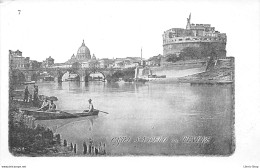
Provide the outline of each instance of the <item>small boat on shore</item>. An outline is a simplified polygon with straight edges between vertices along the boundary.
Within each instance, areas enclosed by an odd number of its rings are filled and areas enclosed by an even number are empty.
[[[36,120],[45,120],[62,119],[75,118],[91,116],[95,116],[99,114],[99,110],[96,109],[92,112],[84,111],[80,113],[71,113],[64,111],[58,110],[54,112],[38,111],[36,110],[24,109],[19,110],[25,115],[33,116]]]

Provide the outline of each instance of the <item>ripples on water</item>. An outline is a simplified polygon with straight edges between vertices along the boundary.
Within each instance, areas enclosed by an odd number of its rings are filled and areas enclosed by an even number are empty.
[[[191,86],[187,84],[152,84],[154,83],[139,84],[125,83],[125,84],[94,82],[87,83],[73,82],[65,82],[60,84],[56,83],[38,83],[39,87],[39,94],[51,96],[56,96],[60,99],[56,103],[59,109],[74,112],[80,112],[87,108],[88,104],[88,99],[91,98],[95,108],[108,112],[109,114],[100,113],[98,117],[89,117],[77,119],[42,121],[39,122],[53,128],[56,132],[61,134],[62,138],[70,142],[77,143],[78,149],[78,155],[82,154],[82,143],[92,137],[96,143],[103,142],[107,144],[107,153],[113,155],[121,155],[134,154],[147,155],[168,154],[172,155],[185,154],[190,154],[194,155],[201,154],[217,154],[226,155],[231,153],[233,120],[232,109],[233,102],[231,85],[223,86]],[[168,137],[167,143],[150,143],[134,142],[136,138],[145,137]],[[182,141],[185,136],[202,136],[211,138],[209,143],[186,143]],[[130,143],[121,143],[118,147],[110,141],[114,138],[123,136],[130,138]],[[178,143],[172,142],[177,139]]]

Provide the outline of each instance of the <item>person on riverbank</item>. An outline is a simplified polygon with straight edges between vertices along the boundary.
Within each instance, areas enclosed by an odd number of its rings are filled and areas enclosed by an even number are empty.
[[[29,94],[30,94],[28,88],[28,86],[26,86],[24,93],[24,100],[22,101],[27,102],[28,102]]]
[[[45,111],[49,109],[49,101],[48,103],[47,98],[45,98],[40,109],[39,108],[39,112],[40,110]]]
[[[51,112],[55,112],[56,110],[56,106],[53,102],[53,101],[52,99],[49,105],[49,110],[47,111]]]
[[[39,105],[38,92],[38,86],[34,85],[33,98],[33,102],[34,106],[38,106]]]
[[[88,100],[89,104],[89,110],[88,108],[89,111],[87,112],[93,112],[94,111],[94,107],[92,103],[92,100],[90,99]]]

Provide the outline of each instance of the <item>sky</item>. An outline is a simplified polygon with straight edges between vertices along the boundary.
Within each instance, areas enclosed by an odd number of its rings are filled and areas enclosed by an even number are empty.
[[[75,56],[84,39],[86,46],[90,49],[91,55],[94,54],[98,58],[140,57],[142,48],[143,58],[148,58],[163,53],[162,40],[162,36],[163,32],[171,28],[185,28],[186,24],[186,19],[191,12],[191,23],[212,24],[219,32],[227,34],[227,56],[237,56],[243,54],[239,49],[243,48],[244,41],[252,41],[259,33],[259,22],[260,18],[259,9],[259,1],[230,1],[215,0],[211,1],[202,0],[196,1],[165,0],[121,1],[74,1],[70,0],[60,1],[57,0],[51,1],[44,0],[40,1],[19,0],[21,1],[2,1],[1,6],[1,44],[3,55],[8,55],[8,50],[19,50],[23,52],[23,56],[28,57],[33,60],[41,61],[50,56],[54,58],[56,63],[66,62],[74,53]],[[21,10],[20,15],[18,10]]]

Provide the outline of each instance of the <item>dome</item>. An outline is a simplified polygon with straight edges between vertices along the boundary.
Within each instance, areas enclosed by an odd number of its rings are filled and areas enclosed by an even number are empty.
[[[94,54],[93,53],[92,60],[96,60],[96,58]]]
[[[86,47],[83,39],[83,42],[81,46],[78,50],[76,57],[78,60],[87,60],[91,59],[90,51],[87,46]]]

